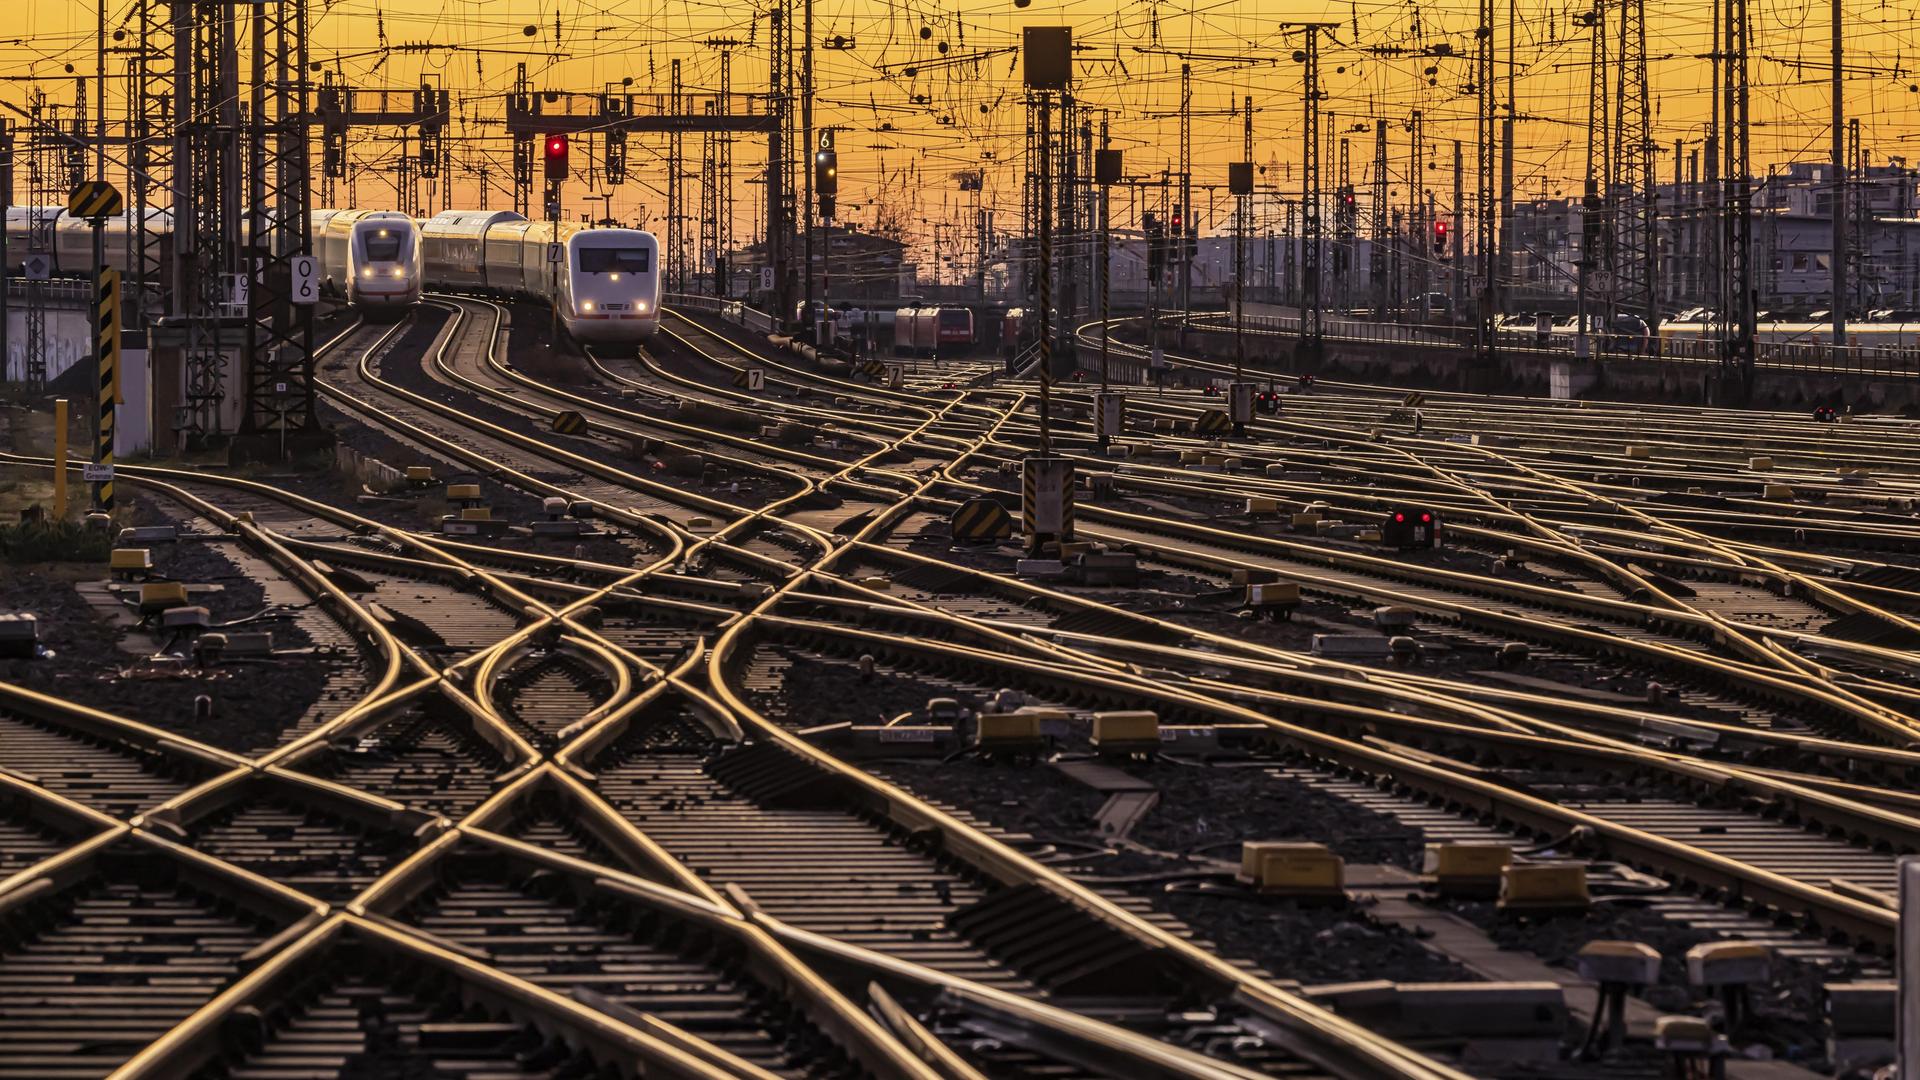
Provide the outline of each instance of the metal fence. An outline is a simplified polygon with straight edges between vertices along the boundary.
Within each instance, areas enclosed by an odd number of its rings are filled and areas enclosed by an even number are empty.
[[[1757,364],[1767,368],[1861,377],[1920,378],[1920,345],[1873,346],[1770,342],[1757,342]],[[1471,329],[1448,325],[1375,322],[1335,317],[1322,321],[1327,339],[1440,348],[1471,348],[1471,342],[1462,339]],[[1718,337],[1698,336],[1694,331],[1671,328],[1660,339],[1657,357],[1643,349],[1610,347],[1606,335],[1595,333],[1589,342],[1595,356],[1633,356],[1720,364],[1722,343]],[[1575,344],[1573,334],[1561,330],[1547,335],[1543,344],[1533,329],[1502,328],[1498,333],[1501,350],[1571,356]],[[1298,336],[1302,319],[1296,316],[1247,315],[1244,323],[1249,334]],[[1232,332],[1233,320],[1229,315],[1210,313],[1193,317],[1189,324],[1213,332]]]
[[[753,331],[770,334],[777,328],[773,317],[757,309],[746,306],[742,301],[704,295],[675,293],[664,295],[664,302],[671,307],[714,315]]]

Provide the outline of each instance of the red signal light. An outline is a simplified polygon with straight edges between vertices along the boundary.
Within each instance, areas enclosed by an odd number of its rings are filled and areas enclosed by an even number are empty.
[[[1396,513],[1394,517],[1395,524],[1405,524],[1406,518],[1404,513]]]
[[[1421,523],[1430,523],[1432,519],[1431,514],[1423,512],[1420,516]]]
[[[546,137],[544,145],[544,175],[547,180],[565,180],[568,176],[568,140],[566,134],[551,134]]]

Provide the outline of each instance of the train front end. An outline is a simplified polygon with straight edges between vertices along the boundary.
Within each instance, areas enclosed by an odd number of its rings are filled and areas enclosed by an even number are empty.
[[[582,344],[631,349],[656,332],[660,321],[660,283],[657,239],[648,232],[625,229],[591,229],[573,233],[566,241],[566,288],[558,301],[563,326],[571,337]]]
[[[350,303],[365,315],[397,317],[420,303],[424,270],[418,225],[409,216],[395,212],[372,213],[354,222],[348,248],[346,293]]]

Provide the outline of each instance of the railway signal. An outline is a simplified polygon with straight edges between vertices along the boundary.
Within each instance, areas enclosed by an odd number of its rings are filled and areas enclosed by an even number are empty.
[[[837,192],[837,156],[831,131],[821,132],[820,144],[814,158],[815,180],[814,187],[818,197],[819,213],[822,219],[830,220],[834,217]]]
[[[1155,285],[1159,284],[1163,277],[1165,256],[1162,227],[1157,215],[1152,211],[1142,213],[1142,229],[1147,241],[1147,272],[1150,282]]]
[[[550,181],[560,181],[569,178],[568,136],[559,132],[544,137],[544,178]]]
[[[1434,224],[1434,253],[1444,256],[1447,252],[1448,244],[1448,223],[1437,219]]]
[[[1385,546],[1404,549],[1437,547],[1441,521],[1439,513],[1431,508],[1417,507],[1400,507],[1387,512],[1381,526],[1381,540]]]

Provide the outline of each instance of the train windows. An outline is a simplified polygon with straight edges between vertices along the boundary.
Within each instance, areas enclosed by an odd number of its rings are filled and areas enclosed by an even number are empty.
[[[364,234],[364,244],[367,260],[375,262],[384,262],[399,261],[402,241],[397,232],[383,230]]]
[[[651,268],[650,249],[643,247],[584,247],[577,248],[578,270],[583,273],[647,273]]]

